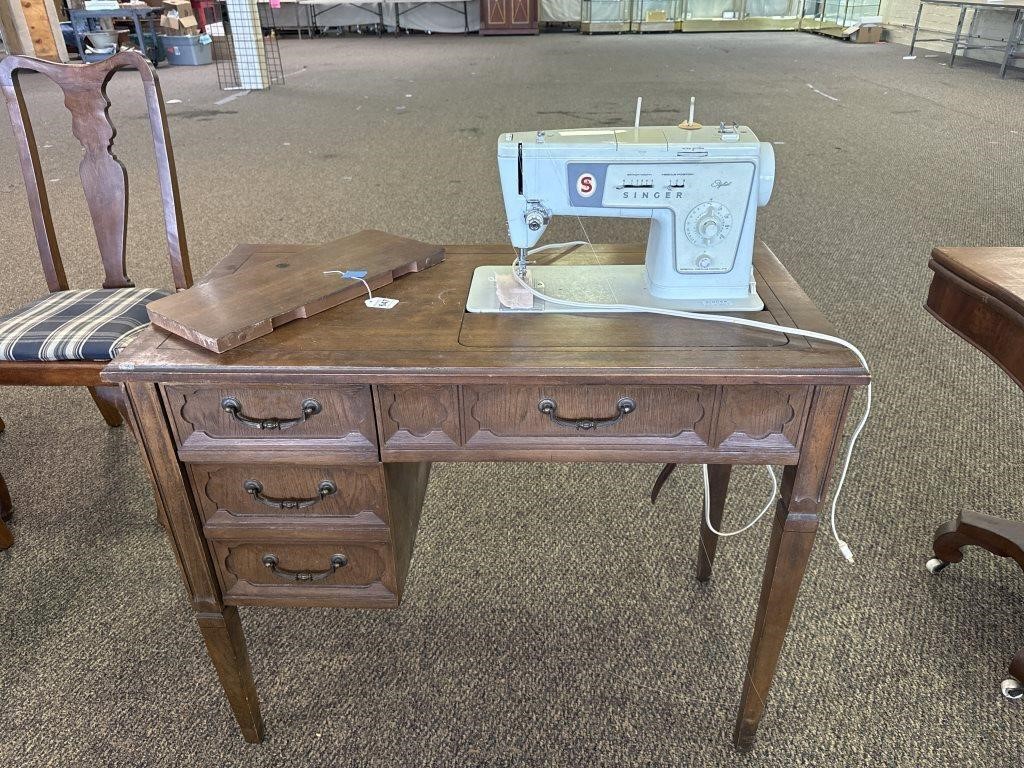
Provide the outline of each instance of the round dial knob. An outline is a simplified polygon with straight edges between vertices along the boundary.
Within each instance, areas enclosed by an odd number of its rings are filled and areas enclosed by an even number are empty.
[[[714,261],[707,255],[703,255],[697,259],[697,266],[701,269],[707,269],[711,267]]]
[[[546,210],[538,207],[533,207],[526,212],[525,217],[525,221],[529,229],[535,232],[542,229],[548,223],[549,218]]]
[[[710,215],[706,215],[699,220],[697,228],[702,237],[706,239],[714,238],[718,234],[720,227],[720,221]]]
[[[713,246],[725,239],[731,227],[731,213],[723,204],[712,201],[707,201],[693,208],[687,216],[684,225],[684,230],[688,239],[695,245],[703,247]]]

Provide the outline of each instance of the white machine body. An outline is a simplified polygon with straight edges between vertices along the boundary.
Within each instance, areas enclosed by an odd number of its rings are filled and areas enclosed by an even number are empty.
[[[754,311],[763,308],[754,283],[752,265],[756,210],[769,201],[774,184],[775,162],[772,145],[758,141],[747,126],[724,125],[691,129],[674,126],[656,126],[506,133],[500,137],[496,151],[511,244],[521,251],[537,245],[552,216],[650,218],[642,288],[657,305],[683,307],[706,311]]]

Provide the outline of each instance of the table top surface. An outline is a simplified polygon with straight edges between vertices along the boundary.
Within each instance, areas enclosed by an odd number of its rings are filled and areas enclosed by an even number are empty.
[[[404,276],[378,292],[400,302],[391,310],[370,309],[357,299],[305,319],[287,323],[268,335],[219,355],[165,332],[150,327],[109,365],[102,376],[109,381],[251,381],[284,383],[328,379],[341,383],[365,381],[392,383],[495,382],[514,378],[577,381],[645,380],[654,383],[761,383],[866,384],[869,375],[848,350],[833,344],[768,331],[648,314],[471,314],[464,307],[473,271],[477,266],[511,264],[512,248],[493,245],[446,245],[446,261],[432,268]],[[766,309],[744,317],[834,335],[834,330],[770,250],[758,242],[754,260],[757,285]],[[206,280],[273,259],[302,258],[303,245],[241,245],[217,265]],[[604,246],[562,254],[540,254],[538,263],[643,263],[642,246]]]
[[[987,247],[965,248],[938,247],[932,253],[933,263],[951,272],[958,277],[1005,304],[1024,318],[1024,248],[1002,247]]]

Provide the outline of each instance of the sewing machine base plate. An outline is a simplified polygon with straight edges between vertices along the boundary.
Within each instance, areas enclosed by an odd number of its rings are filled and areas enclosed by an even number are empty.
[[[554,297],[571,301],[605,305],[615,304],[696,312],[757,312],[765,307],[752,284],[750,294],[744,298],[702,299],[684,300],[660,298],[652,295],[647,288],[645,267],[641,265],[552,265],[548,266],[530,266],[529,271],[536,290]],[[511,274],[511,266],[480,266],[474,271],[466,306],[468,313],[591,313],[628,312],[633,310],[600,309],[560,305],[535,298],[532,308],[514,309],[501,305],[496,295],[496,280],[498,275]]]

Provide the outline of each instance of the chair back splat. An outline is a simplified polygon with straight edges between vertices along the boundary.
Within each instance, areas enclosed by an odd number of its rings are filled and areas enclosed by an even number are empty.
[[[105,89],[116,70],[135,69],[142,78],[147,106],[163,208],[168,251],[175,287],[181,291],[192,283],[172,150],[168,137],[167,119],[156,73],[146,58],[138,51],[124,51],[98,63],[83,65],[61,64],[13,54],[0,61],[0,81],[19,149],[20,161],[44,273],[50,292],[68,290],[68,285],[54,231],[39,154],[19,79],[19,70],[30,70],[46,76],[63,91],[65,105],[71,114],[72,132],[85,150],[80,165],[80,174],[104,269],[104,288],[121,288],[134,286],[126,271],[126,244],[128,201],[128,178],[126,169],[112,151],[116,130],[108,116],[110,102]]]

